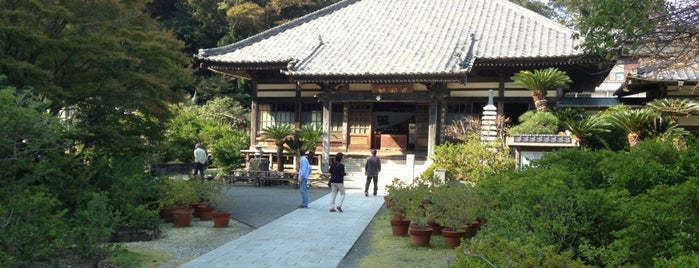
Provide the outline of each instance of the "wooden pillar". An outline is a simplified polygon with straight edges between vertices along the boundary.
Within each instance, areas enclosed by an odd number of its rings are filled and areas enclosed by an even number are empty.
[[[250,120],[250,135],[249,140],[250,142],[249,149],[254,149],[256,145],[257,141],[256,141],[258,129],[257,119],[258,115],[258,105],[257,100],[254,96],[251,101]]]
[[[440,112],[439,110],[439,106],[445,106],[443,102],[444,98],[447,94],[446,83],[431,83],[427,85],[429,93],[430,104],[429,108],[428,123],[428,145],[427,156],[429,157],[433,154],[435,146],[440,143],[441,137],[442,135],[439,130],[440,124],[439,119],[443,120],[444,116],[444,111]]]
[[[497,108],[497,114],[500,115],[504,114],[504,103],[505,83],[505,75],[503,71],[500,71],[498,77],[498,87]]]
[[[332,110],[331,108],[332,102],[328,99],[323,99],[322,102],[322,127],[323,131],[322,144],[322,156],[320,162],[320,170],[324,173],[328,172],[329,167],[330,151],[329,153],[330,141],[331,119],[331,114]]]
[[[428,136],[427,153],[428,158],[433,154],[436,143],[437,135],[437,113],[438,103],[435,99],[430,101],[428,120]]]

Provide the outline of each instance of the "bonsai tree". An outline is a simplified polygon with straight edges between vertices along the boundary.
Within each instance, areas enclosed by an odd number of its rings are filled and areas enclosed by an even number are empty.
[[[405,218],[405,214],[408,204],[407,200],[408,198],[408,185],[404,182],[398,178],[394,178],[391,184],[387,185],[385,189],[386,190],[386,194],[384,198],[387,204],[387,207],[391,209],[392,218],[397,219],[401,219]]]
[[[412,183],[407,186],[405,194],[399,202],[405,205],[405,209],[406,217],[411,220],[411,224],[415,225],[419,228],[425,228],[430,217],[429,216],[427,208],[432,201],[430,199],[430,192],[432,179],[426,179],[419,177],[413,180]]]
[[[431,213],[434,220],[440,225],[452,231],[465,231],[468,226],[476,223],[483,205],[483,199],[476,191],[473,186],[456,181],[435,188],[431,194],[432,202],[427,209]]]
[[[558,118],[552,113],[547,111],[539,112],[541,111],[527,111],[518,118],[520,124],[510,128],[509,135],[526,134],[554,134],[558,132],[558,128],[559,122]]]
[[[200,194],[201,198],[210,204],[210,205],[215,206],[217,211],[221,211],[222,210],[229,205],[232,205],[230,197],[226,187],[223,182],[219,181],[212,180],[210,181],[206,181],[203,183],[201,183]]]
[[[190,203],[200,201],[200,196],[199,187],[200,181],[196,180],[168,179],[162,180],[160,185],[161,195],[160,203],[162,208],[171,208],[173,207],[184,208],[188,207]]]
[[[547,111],[547,102],[546,98],[548,90],[555,90],[558,88],[568,88],[568,84],[572,83],[572,81],[569,77],[566,72],[558,70],[557,68],[549,68],[545,69],[539,69],[532,72],[527,70],[523,70],[511,77],[515,85],[523,86],[531,91],[533,101],[537,111],[542,112]]]
[[[266,138],[274,140],[277,150],[276,154],[277,156],[277,171],[283,171],[284,167],[284,163],[283,152],[284,148],[285,140],[288,136],[294,134],[295,130],[295,127],[289,124],[282,124],[265,128],[261,131],[261,135]]]

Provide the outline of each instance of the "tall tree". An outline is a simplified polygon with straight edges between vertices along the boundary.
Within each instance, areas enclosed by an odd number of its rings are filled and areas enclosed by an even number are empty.
[[[38,93],[47,104],[47,109],[54,115],[65,109],[71,109],[74,115],[74,122],[80,129],[75,138],[88,147],[112,144],[114,148],[131,148],[143,143],[141,135],[155,136],[143,130],[149,130],[150,120],[167,114],[167,103],[178,100],[180,96],[176,89],[190,83],[190,72],[187,67],[187,59],[182,53],[182,43],[177,41],[171,33],[160,28],[156,22],[143,12],[147,0],[122,1],[100,0],[87,1],[69,0],[59,2],[48,0],[6,0],[0,3],[0,73],[5,73],[11,83],[22,89],[30,89]]]
[[[655,65],[659,67],[682,66],[688,63],[696,63],[696,56],[699,52],[699,1],[671,0],[618,0],[614,1],[602,0],[551,0],[552,5],[559,10],[568,24],[576,28],[580,33],[580,37],[584,39],[583,47],[589,52],[599,54],[613,59],[622,56],[633,56],[640,57],[649,64]]]

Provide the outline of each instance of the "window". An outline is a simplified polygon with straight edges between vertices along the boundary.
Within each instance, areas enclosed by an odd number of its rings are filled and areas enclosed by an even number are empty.
[[[465,117],[473,114],[472,107],[472,103],[447,103],[447,109],[446,113],[445,122],[447,124],[463,119]]]
[[[319,103],[309,103],[301,105],[301,125],[312,124],[316,124],[321,127],[322,123],[322,105]]]
[[[259,104],[258,129],[261,130],[272,126],[284,124],[289,124],[294,125],[296,121],[295,114],[295,105],[292,103],[278,103],[274,104]]]
[[[349,123],[349,133],[354,134],[369,134],[371,125],[371,108],[370,104],[350,104]]]
[[[332,106],[331,121],[331,131],[343,131],[344,112],[344,108],[343,104],[333,104]]]

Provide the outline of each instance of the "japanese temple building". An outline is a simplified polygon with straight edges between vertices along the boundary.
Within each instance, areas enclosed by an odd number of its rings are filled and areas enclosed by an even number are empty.
[[[548,92],[551,105],[561,99],[565,92],[593,91],[606,77],[614,63],[584,54],[578,47],[580,41],[573,38],[575,32],[534,12],[505,0],[345,0],[235,43],[217,48],[201,49],[195,57],[202,67],[224,74],[251,80],[253,84],[251,114],[251,149],[260,144],[274,146],[259,135],[261,129],[278,124],[302,125],[314,122],[323,126],[322,163],[328,163],[330,153],[359,151],[368,154],[370,149],[418,152],[429,157],[435,145],[444,142],[443,128],[451,122],[469,115],[479,117],[488,100],[488,91],[492,88],[498,113],[514,119],[533,107],[530,90],[512,85],[510,77],[518,71],[554,67],[566,71],[573,81],[570,88]]]

